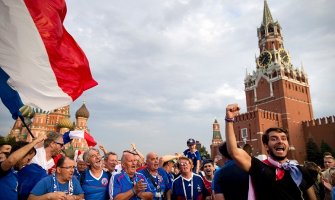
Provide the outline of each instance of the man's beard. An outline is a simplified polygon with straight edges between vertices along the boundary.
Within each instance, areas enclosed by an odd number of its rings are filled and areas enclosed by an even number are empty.
[[[281,161],[285,159],[287,156],[287,152],[285,156],[276,156],[273,152],[272,150],[268,150],[270,151],[268,152],[271,158],[272,158],[277,161]]]

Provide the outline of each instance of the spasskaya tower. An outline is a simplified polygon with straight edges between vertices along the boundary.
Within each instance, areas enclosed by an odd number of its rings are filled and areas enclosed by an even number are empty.
[[[260,26],[257,30],[259,54],[255,59],[255,70],[251,73],[246,75],[244,82],[245,88],[247,111],[239,116],[234,126],[237,138],[240,142],[240,146],[248,145],[252,146],[254,155],[265,154],[261,141],[261,136],[267,128],[275,126],[282,127],[288,129],[290,138],[290,157],[299,161],[303,161],[306,155],[302,126],[302,121],[308,121],[313,119],[313,115],[308,78],[302,66],[298,67],[293,65],[288,49],[285,48],[282,32],[282,28],[278,21],[274,21],[266,0],[264,2],[263,18]]]

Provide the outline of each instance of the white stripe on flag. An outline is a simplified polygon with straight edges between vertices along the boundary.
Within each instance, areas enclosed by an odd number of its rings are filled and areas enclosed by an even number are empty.
[[[55,75],[51,67],[47,53],[44,44],[31,16],[23,0],[0,0],[0,65],[6,73],[10,76],[9,83],[14,89],[18,91],[24,104],[37,105],[44,110],[50,110],[68,105],[72,102],[72,98],[68,94],[64,93],[58,85]]]
[[[70,131],[69,137],[72,139],[75,138],[84,138],[84,131],[82,130],[77,130],[73,131]]]

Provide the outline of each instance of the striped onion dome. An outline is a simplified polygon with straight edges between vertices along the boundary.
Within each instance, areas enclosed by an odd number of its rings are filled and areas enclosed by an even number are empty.
[[[30,119],[33,118],[33,117],[35,113],[33,109],[29,106],[27,105],[25,105],[20,108],[20,112],[21,112],[23,117],[30,118]]]

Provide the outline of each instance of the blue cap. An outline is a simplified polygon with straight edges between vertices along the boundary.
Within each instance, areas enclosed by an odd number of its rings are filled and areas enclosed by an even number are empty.
[[[187,140],[187,145],[190,146],[188,145],[192,145],[196,144],[196,142],[193,138],[191,138]]]

